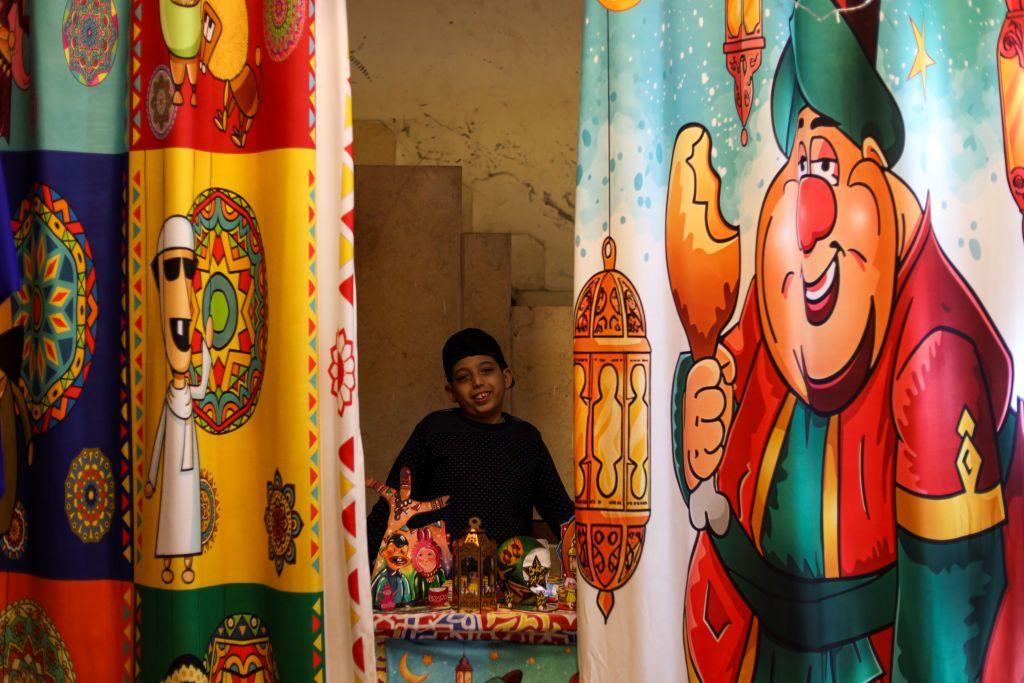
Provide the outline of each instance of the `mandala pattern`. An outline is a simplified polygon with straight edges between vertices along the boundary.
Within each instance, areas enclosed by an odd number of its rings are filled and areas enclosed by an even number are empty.
[[[64,54],[69,69],[78,81],[87,86],[96,86],[106,78],[113,65],[118,37],[118,19],[114,0],[68,0],[63,18],[62,39]]]
[[[98,448],[86,448],[72,461],[65,483],[65,510],[72,532],[85,543],[96,543],[109,531],[115,505],[115,484],[109,460]]]
[[[54,190],[44,184],[36,184],[21,205],[12,222],[22,277],[22,288],[14,297],[14,324],[25,327],[25,347],[23,356],[21,385],[26,395],[35,434],[44,432],[65,418],[74,406],[88,376],[94,350],[98,308],[94,293],[96,276],[93,265],[93,255],[83,227],[66,200]]]
[[[27,545],[27,518],[25,510],[21,502],[17,501],[14,508],[10,527],[7,532],[0,537],[0,549],[6,557],[12,560],[18,560],[24,555]]]
[[[162,64],[155,68],[149,82],[146,97],[146,104],[147,118],[151,131],[156,138],[162,140],[168,135],[173,126],[176,116],[177,108],[173,103],[174,86],[169,68]]]
[[[276,61],[283,61],[291,54],[299,42],[305,26],[307,15],[307,0],[264,0],[264,31],[267,50],[271,58]]]
[[[295,484],[284,484],[279,471],[275,470],[274,481],[267,483],[267,505],[264,517],[265,526],[268,536],[269,558],[274,562],[277,575],[281,575],[285,564],[296,564],[296,546],[295,541],[302,529],[303,523],[300,514],[295,509]]]
[[[267,345],[267,283],[264,250],[255,213],[243,198],[229,189],[211,188],[200,194],[193,205],[190,215],[194,229],[198,265],[194,278],[194,321],[192,382],[198,382],[201,370],[201,340],[206,318],[212,318],[213,326],[211,389],[204,398],[194,403],[197,425],[212,434],[224,434],[243,426],[255,411],[263,379]]]
[[[347,332],[343,328],[338,331],[335,344],[331,349],[331,363],[329,367],[329,375],[332,381],[331,392],[337,400],[339,415],[344,416],[346,409],[353,404],[356,384],[356,365],[354,341],[347,338]]]
[[[74,683],[77,679],[68,651],[60,635],[48,615],[38,603],[30,600],[19,600],[7,606],[0,615],[0,670],[4,675],[4,681],[43,681],[49,683]]]
[[[220,514],[217,489],[211,474],[204,469],[201,473],[200,484],[200,507],[202,552],[205,553],[212,544],[216,535]]]
[[[257,615],[249,614],[234,614],[225,618],[212,635],[207,648],[206,665],[210,681],[263,681],[267,683],[275,683],[280,680],[278,673],[268,628]]]

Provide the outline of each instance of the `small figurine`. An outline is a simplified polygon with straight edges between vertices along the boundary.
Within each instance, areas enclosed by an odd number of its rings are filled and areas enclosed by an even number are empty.
[[[385,583],[380,599],[380,609],[383,611],[391,611],[395,609],[396,605],[390,584]]]
[[[527,578],[527,582],[531,592],[535,595],[536,603],[536,608],[539,610],[543,609],[546,599],[545,595],[549,568],[541,564],[541,559],[539,554],[534,554],[532,563],[525,570]]]
[[[577,598],[576,591],[576,579],[571,577],[566,577],[563,585],[564,589],[564,602],[568,609],[575,610]]]
[[[575,528],[575,519],[573,518],[561,525],[561,539],[556,549],[561,561],[563,578],[572,577],[576,576],[577,554]]]
[[[416,600],[427,598],[431,588],[443,586],[447,579],[442,563],[442,550],[430,535],[429,529],[423,528],[416,531],[417,540],[412,551],[412,565],[416,572],[413,581],[413,593]]]
[[[514,601],[526,606],[535,606],[541,610],[545,602],[551,563],[551,551],[547,542],[524,536],[516,536],[506,540],[499,549],[500,570],[505,586],[504,597],[506,604],[511,605]]]
[[[386,542],[379,554],[377,565],[371,588],[375,606],[383,608],[382,601],[386,588],[397,605],[405,605],[414,599],[413,592],[404,571],[409,564],[409,542],[402,532],[395,532],[388,537]]]
[[[428,604],[432,607],[439,609],[443,607],[448,600],[449,594],[449,590],[447,586],[431,587],[428,591]]]
[[[400,606],[412,602],[416,597],[406,573],[411,562],[407,522],[414,516],[422,512],[438,510],[448,503],[448,495],[429,501],[418,501],[411,498],[412,480],[410,469],[406,467],[401,469],[399,491],[372,478],[367,478],[367,485],[375,489],[388,503],[390,510],[384,544],[379,552],[374,568],[371,590],[375,607],[381,607],[380,601],[385,586],[389,587],[396,604]]]

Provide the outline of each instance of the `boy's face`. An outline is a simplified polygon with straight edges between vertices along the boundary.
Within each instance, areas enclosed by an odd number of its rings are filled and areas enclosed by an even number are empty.
[[[504,393],[512,385],[512,375],[508,369],[502,370],[493,357],[482,355],[464,357],[453,366],[451,382],[445,387],[449,397],[457,404],[466,416],[477,421],[495,423],[500,422]]]

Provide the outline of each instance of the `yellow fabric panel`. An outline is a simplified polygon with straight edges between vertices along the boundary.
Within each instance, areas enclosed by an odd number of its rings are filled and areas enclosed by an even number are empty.
[[[225,155],[179,148],[130,152],[130,175],[141,173],[142,194],[131,206],[141,205],[144,233],[132,238],[130,249],[141,243],[141,269],[131,267],[133,287],[141,283],[145,305],[141,314],[142,344],[132,335],[132,365],[141,350],[143,379],[143,420],[141,442],[137,425],[133,432],[133,453],[137,484],[136,501],[141,499],[140,550],[136,566],[136,581],[141,585],[164,588],[195,588],[226,583],[260,583],[282,590],[316,592],[322,588],[317,561],[322,540],[314,535],[314,522],[319,521],[319,471],[310,459],[318,445],[315,348],[316,316],[311,304],[315,276],[311,271],[312,177],[316,154],[311,150],[286,149],[250,154]],[[212,476],[219,504],[217,528],[212,542],[194,559],[195,582],[188,586],[181,581],[182,558],[172,559],[173,581],[169,586],[162,581],[163,560],[154,555],[162,486],[158,485],[152,498],[144,499],[138,481],[145,483],[170,373],[164,354],[158,292],[149,269],[163,220],[173,214],[188,214],[197,196],[209,187],[222,187],[244,198],[255,213],[265,253],[267,292],[267,354],[257,407],[249,420],[236,430],[217,435],[196,427],[200,467]],[[295,564],[284,562],[280,576],[268,552],[268,536],[264,522],[269,486],[279,469],[283,484],[294,484],[295,506],[303,525],[297,538]],[[138,265],[138,254],[132,254],[133,265]],[[133,380],[133,395],[141,390]]]

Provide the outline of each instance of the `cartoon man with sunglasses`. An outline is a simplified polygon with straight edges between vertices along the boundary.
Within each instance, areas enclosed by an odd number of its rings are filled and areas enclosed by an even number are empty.
[[[192,563],[193,557],[201,552],[200,493],[200,466],[193,412],[193,400],[200,400],[206,395],[211,365],[212,319],[207,318],[202,343],[202,370],[198,385],[189,384],[189,372],[192,361],[193,279],[196,268],[193,230],[190,222],[185,216],[173,215],[164,222],[158,239],[157,252],[151,264],[160,298],[161,327],[164,347],[171,375],[152,453],[148,477],[144,492],[148,499],[154,494],[162,454],[162,492],[156,541],[156,556],[163,558],[162,581],[167,584],[173,582],[172,557],[182,557],[185,564],[180,579],[190,585],[195,579]]]

